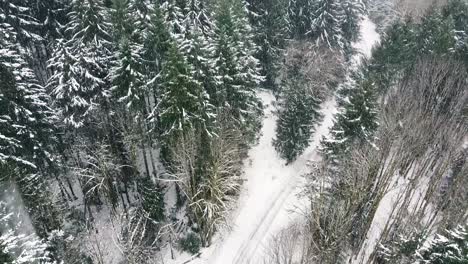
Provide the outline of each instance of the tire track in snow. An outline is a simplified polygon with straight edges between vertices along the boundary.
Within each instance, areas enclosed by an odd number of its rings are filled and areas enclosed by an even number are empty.
[[[233,263],[238,264],[244,263],[245,257],[250,257],[255,251],[249,253],[251,246],[255,246],[255,250],[256,249],[272,223],[277,215],[278,212],[282,209],[284,204],[294,189],[295,184],[290,184],[281,190],[276,196],[276,197],[268,208],[271,210],[267,210],[256,227],[253,233],[251,233],[247,239],[242,243],[243,245],[237,252]],[[254,245],[251,244],[257,241]]]
[[[275,197],[272,203],[268,206],[269,210],[266,211],[261,220],[256,226],[254,230],[242,244],[241,248],[238,250],[232,263],[237,264],[251,263],[252,259],[256,254],[258,249],[264,240],[271,228],[273,223],[278,216],[280,211],[285,208],[285,204],[296,188],[301,176],[306,172],[308,168],[305,164],[309,161],[315,160],[317,157],[317,149],[318,143],[326,133],[327,134],[333,123],[333,117],[335,113],[336,103],[333,97],[326,101],[324,101],[321,107],[321,111],[324,115],[322,121],[316,125],[314,136],[311,140],[310,145],[299,158],[287,167],[287,177],[292,177],[284,183],[288,184],[283,187],[281,191],[269,196],[271,197]]]
[[[253,263],[253,257],[257,257],[258,248],[265,240],[269,232],[273,234],[277,227],[278,221],[282,221],[284,216],[282,211],[294,190],[297,189],[299,175],[307,171],[306,163],[317,158],[317,148],[322,137],[326,135],[333,124],[333,116],[336,110],[336,102],[332,100],[325,103],[322,108],[325,116],[322,122],[318,126],[310,147],[300,156],[296,162],[286,167],[277,165],[282,161],[273,153],[271,142],[274,136],[275,114],[271,112],[274,96],[267,92],[260,96],[267,107],[262,133],[260,146],[254,148],[252,155],[254,159],[254,169],[249,170],[246,177],[250,181],[255,181],[250,187],[244,187],[252,194],[258,191],[261,201],[251,197],[246,200],[246,206],[239,208],[240,212],[236,217],[237,225],[231,232],[231,234],[221,240],[220,248],[214,248],[204,257],[195,263],[228,264],[238,264]],[[380,39],[372,23],[366,16],[361,24],[362,40],[352,45],[361,53],[354,58],[354,65],[360,64],[360,58],[370,56],[372,45]],[[283,180],[277,182],[267,179],[264,175],[276,175]],[[265,193],[264,181],[275,190],[273,194]],[[252,229],[248,223],[255,221],[256,225]],[[256,222],[254,217],[260,218],[260,222]],[[265,160],[270,158],[269,163],[265,165]],[[256,211],[260,208],[264,210],[260,212]],[[279,170],[281,175],[276,174]],[[265,130],[265,126],[270,127]],[[257,181],[262,181],[261,185]]]

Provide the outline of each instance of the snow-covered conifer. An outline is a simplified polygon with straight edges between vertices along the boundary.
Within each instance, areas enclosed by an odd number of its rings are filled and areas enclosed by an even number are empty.
[[[377,115],[377,101],[375,87],[372,82],[365,77],[365,72],[359,72],[345,84],[341,92],[343,96],[340,103],[341,111],[336,117],[336,123],[331,129],[329,138],[324,140],[322,143],[325,155],[330,159],[332,163],[335,163],[346,154],[352,144],[359,144],[368,143],[372,144],[375,140],[374,133],[378,126]]]
[[[220,1],[217,11],[216,18],[216,29],[215,50],[217,58],[217,65],[219,72],[221,83],[218,93],[218,104],[226,107],[244,128],[247,134],[252,137],[259,128],[258,119],[261,111],[258,98],[256,97],[255,90],[264,79],[260,74],[258,61],[254,56],[256,52],[257,48],[253,40],[253,33],[248,21],[246,8],[244,1]]]
[[[331,47],[343,48],[343,35],[342,24],[345,18],[345,14],[341,2],[337,0],[315,0],[312,5],[311,22],[312,31],[309,35],[319,43],[324,43]]]
[[[62,110],[64,122],[68,125],[75,127],[81,127],[91,115],[91,114],[100,104],[104,102],[109,95],[109,82],[108,78],[110,63],[111,44],[110,39],[111,28],[107,11],[100,0],[76,0],[72,2],[72,10],[69,15],[71,21],[67,24],[65,31],[70,38],[62,45],[58,45],[51,60],[51,68],[54,74],[48,85],[52,92],[52,96],[55,102],[56,107]],[[61,83],[61,80],[68,79],[72,74],[75,81]]]
[[[320,116],[318,109],[320,101],[311,91],[305,79],[301,75],[300,70],[298,65],[293,65],[288,71],[288,77],[283,83],[281,89],[282,92],[280,97],[279,110],[276,131],[276,137],[273,142],[274,147],[288,163],[294,161],[309,145],[309,141],[313,131],[313,126],[315,122]]]
[[[169,141],[182,135],[183,132],[193,128],[198,124],[202,124],[206,122],[205,115],[205,108],[208,104],[208,97],[201,84],[191,76],[192,70],[190,65],[178,49],[177,45],[173,43],[169,50],[167,59],[164,65],[161,74],[161,84],[162,92],[158,110],[160,114],[160,118],[162,134]]]

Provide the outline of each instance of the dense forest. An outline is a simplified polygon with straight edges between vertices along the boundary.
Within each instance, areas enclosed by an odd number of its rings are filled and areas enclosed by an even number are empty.
[[[430,264],[468,263],[468,3],[464,0],[435,1],[387,0],[0,0],[0,263],[100,264],[187,263],[260,263],[270,264],[402,263]]]

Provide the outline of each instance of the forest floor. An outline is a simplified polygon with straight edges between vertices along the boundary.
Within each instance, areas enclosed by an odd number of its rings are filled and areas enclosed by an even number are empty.
[[[245,182],[242,188],[236,209],[229,217],[228,227],[224,230],[219,231],[213,240],[212,246],[203,249],[199,257],[191,258],[185,253],[174,260],[166,258],[164,263],[179,264],[185,263],[196,264],[234,264],[263,263],[270,240],[273,236],[300,217],[307,207],[307,199],[300,195],[306,181],[302,176],[309,171],[308,162],[318,161],[320,157],[318,150],[321,139],[328,134],[329,130],[333,124],[333,116],[338,112],[334,96],[323,103],[322,108],[323,119],[316,127],[310,145],[300,157],[293,163],[286,165],[275,150],[272,144],[275,135],[276,119],[274,97],[270,91],[262,91],[258,93],[265,106],[265,115],[259,143],[249,151],[249,157],[245,163],[244,176]],[[361,39],[354,46],[358,52],[353,59],[353,64],[358,64],[363,56],[370,56],[372,47],[380,38],[375,30],[375,26],[366,16],[361,23]]]

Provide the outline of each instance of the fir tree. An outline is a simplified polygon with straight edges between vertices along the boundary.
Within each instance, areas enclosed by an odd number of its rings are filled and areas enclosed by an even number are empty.
[[[377,119],[377,108],[375,87],[371,81],[365,77],[365,73],[361,72],[346,84],[341,92],[343,97],[340,103],[341,111],[336,117],[336,124],[331,128],[329,139],[325,139],[322,143],[324,149],[324,153],[331,162],[336,164],[347,152],[352,144],[359,144],[368,143],[372,144],[375,140],[374,133],[378,126]]]
[[[276,131],[276,137],[273,142],[275,148],[285,160],[289,163],[295,160],[309,145],[309,141],[313,131],[313,126],[315,122],[320,116],[318,109],[320,102],[311,92],[306,82],[301,75],[299,67],[295,65],[288,70],[288,75],[283,84],[281,97],[279,105],[279,110]]]

